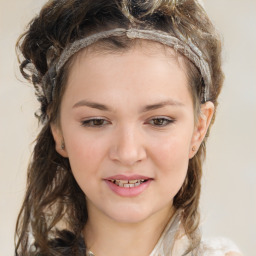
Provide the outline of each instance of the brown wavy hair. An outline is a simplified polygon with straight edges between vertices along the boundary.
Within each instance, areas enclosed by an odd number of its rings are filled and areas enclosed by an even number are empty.
[[[20,36],[16,46],[19,59],[21,72],[25,78],[33,83],[40,106],[40,110],[36,115],[43,126],[37,138],[27,175],[27,188],[23,204],[16,224],[16,254],[21,256],[32,255],[84,255],[84,247],[80,236],[87,219],[87,210],[84,194],[73,177],[68,159],[62,157],[55,151],[55,144],[50,128],[50,124],[58,121],[60,104],[72,62],[72,57],[56,77],[56,84],[55,93],[51,102],[47,99],[46,92],[53,79],[50,68],[58,58],[67,45],[74,41],[96,32],[118,27],[127,28],[134,26],[142,28],[161,30],[175,37],[178,30],[185,38],[190,38],[193,42],[202,52],[210,67],[212,82],[209,99],[217,108],[217,99],[223,83],[223,74],[221,68],[221,45],[219,37],[215,29],[201,5],[195,0],[172,1],[164,0],[51,0],[45,4],[39,14],[30,22],[25,33]],[[181,221],[190,240],[190,251],[197,246],[200,241],[200,236],[197,231],[200,217],[198,209],[201,185],[202,165],[206,152],[205,139],[201,145],[197,153],[189,162],[187,175],[184,183],[174,199],[174,206],[182,211]],[[186,70],[196,113],[200,109],[203,80],[199,71],[189,60],[185,58]],[[112,51],[125,50],[133,46],[133,40],[123,37],[112,37],[99,41],[99,46]],[[41,82],[44,76],[46,83]],[[69,231],[61,232],[64,228]]]

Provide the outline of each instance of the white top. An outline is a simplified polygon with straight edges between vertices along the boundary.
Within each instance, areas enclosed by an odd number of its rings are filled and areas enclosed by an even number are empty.
[[[182,256],[185,252],[188,247],[189,241],[182,228],[180,224],[180,217],[179,213],[176,213],[167,225],[155,247],[149,256]],[[227,253],[232,252],[241,253],[238,248],[231,240],[224,238],[218,238],[214,239],[202,239],[196,253],[191,252],[185,256],[226,256]]]

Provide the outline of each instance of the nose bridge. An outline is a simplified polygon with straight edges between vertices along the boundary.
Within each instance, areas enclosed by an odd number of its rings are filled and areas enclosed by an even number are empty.
[[[114,138],[111,150],[111,158],[118,161],[124,165],[128,165],[130,166],[142,160],[146,157],[146,152],[143,143],[142,135],[139,128],[135,125],[123,125],[119,127],[118,128],[114,137]]]

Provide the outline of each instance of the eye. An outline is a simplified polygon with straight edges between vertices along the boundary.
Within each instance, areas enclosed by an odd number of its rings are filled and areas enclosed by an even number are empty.
[[[164,117],[155,117],[151,119],[147,122],[153,126],[160,127],[164,127],[172,123],[174,123],[175,120],[170,118]]]
[[[81,123],[82,126],[87,127],[94,127],[98,128],[106,125],[110,123],[110,122],[105,119],[101,118],[91,118],[93,119],[83,120]]]

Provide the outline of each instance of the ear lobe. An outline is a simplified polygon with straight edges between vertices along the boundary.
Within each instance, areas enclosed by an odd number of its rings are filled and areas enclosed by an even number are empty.
[[[50,125],[52,134],[55,142],[55,148],[58,153],[62,156],[64,157],[68,157],[68,155],[65,147],[63,147],[64,143],[64,140],[61,130],[57,124],[52,124]]]
[[[214,104],[211,102],[209,101],[201,105],[201,109],[200,114],[198,118],[197,124],[196,124],[191,142],[191,148],[189,156],[191,158],[196,154],[197,150],[195,150],[195,148],[198,149],[204,138],[206,134],[212,119],[214,112]]]

